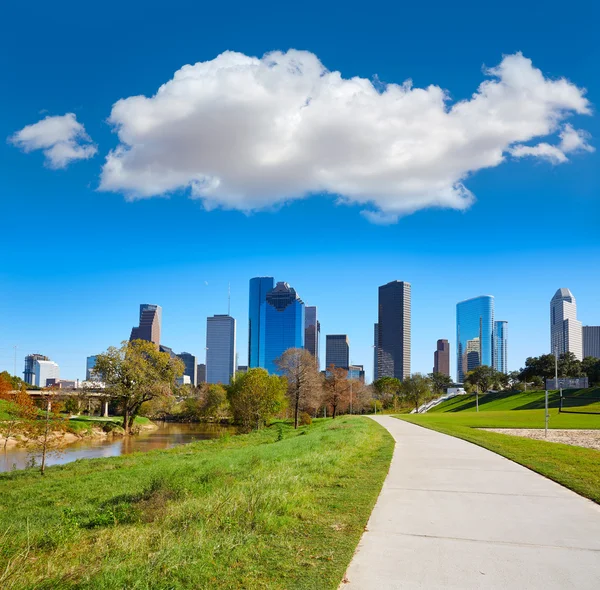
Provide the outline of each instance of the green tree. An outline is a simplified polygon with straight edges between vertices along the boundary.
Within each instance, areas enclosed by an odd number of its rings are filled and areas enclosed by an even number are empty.
[[[184,366],[181,360],[172,357],[167,353],[160,352],[153,343],[142,340],[135,340],[130,342],[125,341],[120,348],[111,347],[104,353],[97,356],[95,368],[95,372],[105,384],[105,392],[114,400],[118,402],[123,412],[123,426],[126,434],[130,434],[135,419],[138,414],[143,403],[164,396],[170,396],[175,388],[175,380],[183,374]]]
[[[525,368],[521,370],[520,380],[525,381],[532,381],[533,377],[537,376],[543,378],[541,379],[553,378],[555,373],[555,358],[554,354],[546,354],[539,357],[528,357],[525,362]]]
[[[202,397],[201,408],[201,413],[204,418],[210,420],[222,420],[227,414],[229,409],[228,406],[227,393],[224,387],[220,384],[209,384],[206,389]]]
[[[481,365],[468,372],[465,378],[465,383],[476,388],[478,392],[484,393],[493,388],[501,389],[508,380],[507,376],[493,368],[486,365]]]
[[[382,377],[373,382],[373,386],[377,399],[382,402],[383,407],[390,407],[392,404],[396,410],[397,408],[397,400],[400,392],[401,384],[399,379],[387,376],[386,377]]]
[[[244,373],[237,375],[235,380],[228,388],[227,395],[234,418],[245,430],[259,429],[265,424],[276,414],[285,408],[286,396],[285,398],[286,384],[285,379],[275,375],[271,375],[263,368],[253,368]]]
[[[587,357],[582,360],[581,367],[582,371],[588,378],[590,386],[595,385],[600,385],[600,359],[593,357]]]
[[[451,386],[453,382],[450,376],[443,373],[437,372],[433,372],[428,374],[428,378],[430,381],[432,390],[436,395],[440,395],[444,394],[447,389]]]
[[[558,361],[558,376],[560,377],[577,378],[582,376],[582,363],[575,356],[572,352],[567,352],[560,355]]]
[[[294,428],[298,428],[300,413],[310,408],[318,407],[323,395],[322,379],[317,366],[315,358],[308,350],[299,348],[289,348],[276,361],[276,363],[287,379],[287,394],[294,417]]]
[[[427,398],[431,397],[431,381],[424,375],[420,373],[416,373],[404,379],[401,385],[401,392],[403,396],[409,403],[413,404],[416,410],[418,410],[419,406],[426,401]]]

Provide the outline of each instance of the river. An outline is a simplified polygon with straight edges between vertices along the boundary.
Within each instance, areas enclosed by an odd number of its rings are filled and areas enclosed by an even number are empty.
[[[157,449],[166,449],[198,440],[216,438],[227,432],[235,433],[235,428],[216,424],[196,423],[158,423],[159,429],[146,431],[134,436],[103,439],[84,439],[61,448],[59,454],[51,453],[47,458],[47,465],[65,464],[80,459],[84,459],[119,456],[136,452],[145,452]],[[33,457],[39,465],[39,455],[33,455],[25,448],[13,448],[5,452],[0,449],[0,472],[26,468],[30,465]]]

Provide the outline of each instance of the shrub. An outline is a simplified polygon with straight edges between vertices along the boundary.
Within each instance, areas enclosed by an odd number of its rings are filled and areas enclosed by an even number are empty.
[[[309,425],[312,423],[312,419],[310,415],[306,412],[303,412],[300,416],[300,425]]]

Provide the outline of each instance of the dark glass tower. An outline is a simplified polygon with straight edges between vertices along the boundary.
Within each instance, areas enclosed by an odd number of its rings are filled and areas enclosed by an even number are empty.
[[[457,381],[463,383],[467,372],[481,365],[494,366],[493,351],[494,311],[494,296],[481,296],[457,303]]]
[[[437,342],[437,348],[434,354],[434,362],[433,373],[439,373],[450,376],[450,349],[448,340],[444,339],[439,339]]]
[[[260,367],[264,367],[264,360],[262,365],[259,359],[264,358],[264,337],[266,305],[266,294],[274,288],[274,281],[273,277],[257,277],[250,279],[249,300],[249,331],[248,354],[248,366],[251,368]]]
[[[319,348],[320,324],[317,318],[317,307],[313,306],[305,306],[305,349],[309,351],[315,358],[318,366],[319,362]]]
[[[284,282],[278,282],[275,287],[266,294],[266,301],[264,317],[264,330],[260,329],[258,365],[266,369],[271,373],[280,373],[276,363],[276,359],[282,355],[284,351],[290,348],[304,348],[305,313],[303,301],[299,297],[294,289]],[[263,320],[261,316],[261,329]]]
[[[410,375],[411,359],[411,283],[400,281],[393,281],[385,285],[379,287],[379,296],[377,334],[378,342],[377,349],[377,378],[388,377],[394,377],[402,380]]]
[[[137,340],[144,340],[152,342],[158,347],[160,345],[161,327],[162,307],[152,304],[140,304],[140,313],[139,326],[132,329],[130,337],[130,341]]]
[[[349,365],[349,340],[347,335],[326,335],[326,369],[327,371],[332,364],[334,367],[348,369]]]

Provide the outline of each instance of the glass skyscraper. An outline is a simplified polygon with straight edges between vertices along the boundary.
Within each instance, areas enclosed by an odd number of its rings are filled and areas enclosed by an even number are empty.
[[[226,385],[230,383],[231,378],[235,375],[236,344],[236,322],[234,318],[228,315],[222,314],[207,318],[206,347],[206,382],[210,384],[220,383]]]
[[[463,383],[467,372],[481,365],[494,366],[493,340],[494,326],[494,296],[481,296],[457,303],[457,381]]]
[[[153,342],[157,347],[160,345],[161,327],[162,309],[160,306],[152,304],[140,304],[140,313],[139,326],[131,329],[130,341],[139,339]]]
[[[266,307],[266,294],[274,288],[274,281],[273,277],[258,277],[250,279],[249,302],[249,331],[248,354],[248,366],[251,368],[260,367],[264,367],[264,359],[265,355],[264,346],[265,319]]]
[[[349,353],[349,340],[347,335],[343,334],[344,335],[326,335],[326,371],[333,365],[334,367],[348,369],[350,364]]]
[[[495,369],[505,374],[508,372],[507,367],[507,321],[499,320],[494,322],[494,361],[493,365]]]
[[[262,316],[259,344],[258,366],[265,368],[271,373],[276,373],[280,372],[275,362],[288,348],[304,348],[305,313],[304,304],[294,289],[284,282],[278,282],[274,288],[267,293],[264,310],[264,331],[262,327]]]
[[[317,316],[317,306],[305,306],[305,349],[309,351],[315,358],[318,366],[319,360],[319,347],[320,325]]]

